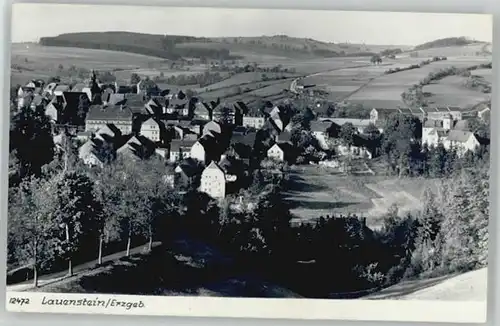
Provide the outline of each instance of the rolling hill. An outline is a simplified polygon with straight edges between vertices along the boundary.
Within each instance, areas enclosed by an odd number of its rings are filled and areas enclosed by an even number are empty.
[[[251,37],[232,37],[210,38],[169,35],[160,35],[125,32],[88,32],[84,33],[76,33],[62,34],[58,36],[41,38],[40,44],[48,46],[73,47],[121,51],[153,56],[174,60],[182,58],[198,58],[202,59],[227,60],[242,58],[247,53],[278,56],[290,58],[326,58],[346,56],[368,56],[388,48],[394,48],[394,46],[380,46],[360,45],[344,43],[328,43],[306,38],[297,38],[284,35]]]

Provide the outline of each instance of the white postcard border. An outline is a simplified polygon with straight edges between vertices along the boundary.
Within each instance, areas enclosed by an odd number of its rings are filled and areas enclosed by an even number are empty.
[[[271,319],[329,320],[386,321],[466,323],[486,323],[487,306],[486,301],[451,301],[407,300],[340,300],[318,299],[266,299],[172,296],[168,297],[154,296],[91,294],[46,293],[37,292],[7,292],[6,303],[7,310],[12,312],[82,314],[128,315],[159,316],[220,317]]]

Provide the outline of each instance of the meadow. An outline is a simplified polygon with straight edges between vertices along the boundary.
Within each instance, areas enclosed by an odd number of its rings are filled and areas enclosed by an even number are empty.
[[[424,93],[428,93],[426,98],[429,104],[433,106],[451,106],[472,107],[481,102],[488,100],[491,96],[491,94],[487,94],[480,91],[468,88],[464,85],[468,78],[460,76],[448,76],[434,83],[427,85],[423,88]]]
[[[292,169],[290,175],[291,183],[285,199],[292,205],[291,213],[295,215],[294,222],[303,221],[313,221],[320,216],[336,214],[356,214],[367,218],[367,225],[375,228],[381,225],[381,217],[386,214],[392,205],[397,205],[401,212],[407,212],[421,209],[421,197],[427,187],[435,188],[437,184],[436,180],[426,179],[400,179],[395,177],[377,176],[366,176],[346,175],[317,166],[303,166]]]

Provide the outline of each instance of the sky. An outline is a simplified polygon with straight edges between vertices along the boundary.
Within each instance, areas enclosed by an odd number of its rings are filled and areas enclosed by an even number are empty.
[[[196,8],[153,7],[143,6],[75,5],[51,4],[17,3],[12,6],[12,42],[36,42],[41,37],[73,32],[108,31],[125,31],[156,34],[168,34],[212,37],[237,36],[286,35],[294,37],[304,37],[329,42],[343,42],[388,45],[415,45],[441,38],[459,36],[464,36],[483,41],[492,42],[492,19],[490,15],[469,14],[374,12],[299,10]]]

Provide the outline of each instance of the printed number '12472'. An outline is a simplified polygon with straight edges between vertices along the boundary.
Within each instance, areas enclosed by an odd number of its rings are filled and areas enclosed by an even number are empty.
[[[9,304],[16,305],[26,305],[30,304],[30,300],[27,298],[12,298],[9,300]]]

